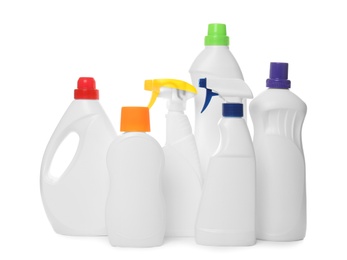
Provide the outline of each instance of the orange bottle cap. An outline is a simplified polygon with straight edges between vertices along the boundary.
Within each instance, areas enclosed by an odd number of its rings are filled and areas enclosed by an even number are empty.
[[[121,118],[120,131],[123,132],[150,132],[150,125],[149,108],[147,107],[122,107],[121,114]]]

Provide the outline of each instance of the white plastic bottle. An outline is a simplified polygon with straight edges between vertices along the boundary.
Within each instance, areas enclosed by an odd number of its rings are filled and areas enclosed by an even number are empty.
[[[149,111],[148,107],[123,107],[121,118],[121,131],[126,132],[112,142],[107,154],[107,164],[110,175],[110,189],[106,209],[106,222],[109,241],[112,246],[129,247],[150,247],[162,245],[165,232],[165,216],[164,199],[162,189],[162,176],[164,164],[164,155],[161,147],[157,141],[152,137],[144,132],[150,132]]]
[[[202,174],[204,179],[205,177],[209,159],[216,150],[219,143],[219,136],[218,123],[222,110],[222,100],[218,99],[214,99],[209,106],[209,108],[205,113],[201,114],[200,111],[205,99],[205,94],[198,86],[200,78],[207,78],[214,77],[243,79],[243,76],[239,66],[236,60],[229,49],[229,38],[226,33],[226,28],[225,24],[209,24],[208,29],[208,34],[205,38],[205,48],[198,56],[193,63],[189,71],[191,75],[192,83],[197,89],[198,93],[195,98],[195,135],[201,163],[202,167]],[[243,100],[244,105],[244,109],[246,109],[246,100]],[[245,119],[247,114],[245,110]]]
[[[42,201],[47,215],[55,231],[60,234],[82,236],[91,236],[106,235],[105,216],[105,208],[109,184],[109,178],[106,163],[106,152],[116,133],[100,104],[98,100],[99,93],[95,86],[95,82],[93,78],[80,78],[78,81],[78,87],[75,91],[75,99],[71,104],[62,118],[54,132],[46,148],[42,162],[40,180]],[[51,171],[51,167],[52,161],[59,146],[70,133],[77,133],[79,137],[79,142],[77,150],[73,158],[68,167],[60,177],[56,178]]]
[[[290,82],[288,79],[288,63],[271,63],[270,72],[270,77],[267,81],[267,85],[268,89],[255,98],[250,105],[250,112],[254,126],[254,147],[256,155],[257,169],[257,239],[276,241],[291,241],[300,240],[305,237],[306,229],[306,199],[305,176],[305,163],[302,145],[301,132],[304,119],[306,114],[307,108],[304,102],[289,90],[290,86]]]
[[[201,245],[218,246],[247,246],[254,245],[256,241],[255,232],[255,158],[252,141],[245,119],[243,117],[243,105],[240,98],[252,98],[252,93],[246,84],[241,79],[209,78],[200,80],[201,87],[207,88],[207,95],[211,95],[210,89],[216,92],[228,103],[223,104],[223,117],[219,120],[220,138],[220,144],[214,155],[210,158],[206,179],[203,188],[203,192],[198,214],[196,226],[196,242]],[[205,109],[209,102],[207,97],[207,105],[205,102]]]
[[[168,112],[166,116],[166,143],[163,148],[165,157],[165,165],[163,177],[164,193],[166,208],[166,236],[188,236],[193,237],[195,232],[195,225],[197,213],[202,191],[201,171],[198,153],[194,136],[188,118],[184,113],[186,101],[194,96],[197,93],[195,87],[183,81],[170,79],[145,80],[145,89],[152,91],[152,98],[148,108],[151,108],[155,101],[157,96],[161,98],[167,99]]]

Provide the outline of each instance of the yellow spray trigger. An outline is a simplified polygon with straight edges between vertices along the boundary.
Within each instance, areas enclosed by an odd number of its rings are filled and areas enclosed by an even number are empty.
[[[185,91],[197,94],[196,88],[190,84],[186,82],[181,80],[171,79],[154,79],[152,80],[145,80],[144,89],[152,92],[151,100],[150,101],[148,107],[151,108],[155,102],[160,93],[160,88],[164,87],[167,88],[171,88]]]

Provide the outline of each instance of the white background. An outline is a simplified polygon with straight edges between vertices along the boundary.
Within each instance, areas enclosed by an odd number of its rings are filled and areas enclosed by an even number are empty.
[[[347,204],[346,125],[347,23],[346,8],[342,1],[275,1],[261,0],[223,1],[219,0],[201,1],[153,1],[4,1],[0,2],[0,108],[1,113],[0,140],[1,161],[0,166],[0,259],[185,259],[300,259],[315,258],[346,259]],[[126,105],[147,105],[150,95],[143,90],[143,79],[167,77],[190,81],[188,70],[194,59],[204,47],[204,37],[207,32],[207,23],[225,23],[230,37],[230,49],[239,63],[245,78],[255,96],[265,89],[265,81],[268,76],[270,61],[282,61],[290,63],[289,76],[292,82],[292,90],[308,104],[308,112],[303,131],[303,142],[307,166],[308,223],[307,235],[304,241],[289,243],[258,242],[254,247],[224,248],[197,246],[193,239],[169,239],[162,247],[147,249],[124,249],[111,247],[106,238],[68,237],[55,234],[46,217],[40,198],[39,181],[40,164],[45,147],[59,120],[73,98],[73,91],[80,76],[93,76],[100,91],[100,101],[115,127],[119,129],[120,107]],[[158,102],[151,111],[153,135],[163,145],[165,105]],[[188,106],[188,115],[192,114],[192,100]]]

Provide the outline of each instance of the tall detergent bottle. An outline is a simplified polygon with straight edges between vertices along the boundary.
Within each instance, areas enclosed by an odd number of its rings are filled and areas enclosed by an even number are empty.
[[[200,111],[205,99],[205,93],[198,87],[200,78],[206,78],[214,77],[243,79],[243,76],[239,66],[236,60],[229,49],[229,37],[227,36],[225,24],[208,24],[208,34],[205,38],[205,48],[198,56],[193,63],[189,71],[191,76],[192,84],[197,88],[198,92],[195,98],[195,135],[201,163],[202,167],[203,177],[204,179],[206,173],[209,159],[216,150],[219,143],[219,136],[218,123],[222,110],[222,100],[218,99],[215,99],[210,103],[209,108],[205,113],[201,114]],[[244,105],[244,109],[246,109],[246,100],[243,100]],[[244,114],[246,117],[246,110]]]
[[[196,216],[202,192],[201,171],[196,144],[188,118],[184,113],[187,100],[193,97],[196,93],[195,87],[181,80],[168,79],[145,80],[145,90],[152,91],[152,97],[149,105],[149,109],[153,105],[157,97],[167,99],[167,104],[168,112],[166,116],[166,143],[163,148],[165,157],[165,165],[163,177],[164,193],[166,208],[166,236],[194,236]]]
[[[250,105],[250,112],[254,126],[254,147],[256,156],[257,168],[257,239],[276,241],[291,241],[300,240],[305,237],[306,229],[306,203],[305,164],[301,136],[301,132],[307,109],[305,103],[298,97],[289,90],[291,83],[288,79],[288,63],[270,63],[270,77],[266,83],[268,89],[255,98]]]
[[[162,176],[164,164],[164,156],[162,148],[158,142],[152,137],[145,133],[150,131],[149,112],[148,107],[123,107],[121,114],[121,131],[126,133],[124,133],[113,141],[107,153],[107,164],[110,175],[110,189],[106,209],[106,221],[109,241],[112,246],[129,247],[150,247],[162,245],[165,232],[165,213],[164,200],[162,188]]]
[[[111,124],[99,102],[99,93],[95,86],[95,79],[86,77],[78,79],[78,86],[74,94],[75,99],[71,104],[62,118],[54,132],[46,148],[42,161],[40,181],[42,201],[47,215],[55,231],[60,234],[82,236],[91,236],[106,235],[105,214],[105,209],[109,183],[109,179],[106,162],[106,154],[109,146],[116,134]],[[74,156],[66,170],[58,177],[52,173],[51,168],[52,162],[58,148],[71,133],[77,134],[79,138],[78,146]]]
[[[218,147],[209,162],[206,179],[204,183],[202,197],[197,218],[196,229],[196,242],[201,245],[218,246],[247,246],[254,245],[256,241],[255,232],[255,158],[252,141],[245,119],[243,117],[243,109],[242,98],[252,98],[252,93],[243,80],[239,79],[215,78],[209,78],[200,80],[200,86],[206,89],[206,101],[203,110],[208,106],[210,100],[213,95],[219,95],[226,103],[222,104],[222,117],[219,122],[220,136],[220,142]]]

